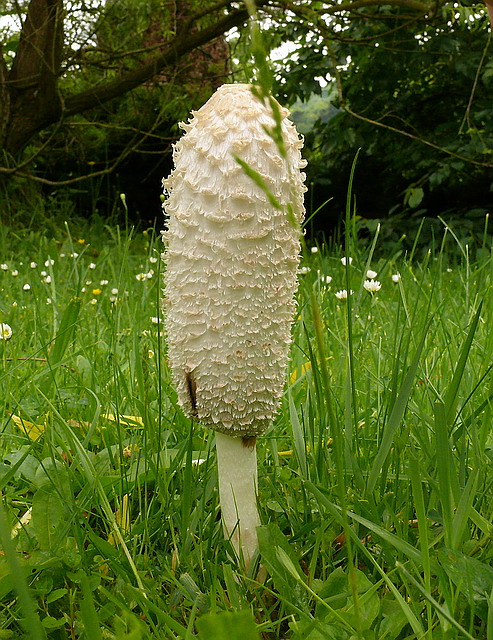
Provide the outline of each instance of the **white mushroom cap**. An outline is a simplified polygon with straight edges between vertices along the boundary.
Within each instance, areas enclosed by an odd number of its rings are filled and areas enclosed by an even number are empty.
[[[166,244],[165,309],[169,360],[180,404],[187,415],[222,433],[239,436],[253,436],[264,432],[275,416],[283,389],[291,339],[300,248],[299,225],[303,218],[304,174],[300,171],[306,164],[300,153],[302,143],[293,124],[287,119],[288,111],[279,106],[286,158],[282,157],[275,142],[267,132],[275,124],[271,109],[253,95],[249,84],[231,84],[220,87],[204,106],[194,113],[189,123],[180,125],[186,132],[174,148],[175,169],[163,183],[167,197],[164,206],[168,219],[168,229],[163,235]],[[281,205],[280,209],[271,204],[265,192],[238,164],[235,155],[261,176],[264,183]],[[287,204],[292,208],[293,215],[287,215]]]

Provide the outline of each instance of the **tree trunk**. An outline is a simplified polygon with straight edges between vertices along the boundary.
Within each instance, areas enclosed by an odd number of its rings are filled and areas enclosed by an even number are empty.
[[[63,16],[64,12],[64,0],[30,0],[14,62],[10,71],[8,71],[0,48],[0,148],[10,156],[15,156],[26,146],[35,134],[68,116],[78,114],[118,97],[152,79],[164,69],[174,66],[181,57],[219,38],[232,28],[242,25],[248,18],[248,11],[243,7],[224,14],[225,3],[212,4],[211,9],[202,13],[216,17],[207,27],[179,30],[166,44],[166,48],[158,54],[145,58],[137,69],[123,71],[110,80],[71,95],[62,96],[57,83],[61,72],[64,49]],[[257,7],[267,4],[268,0],[257,0]],[[189,16],[188,24],[195,24],[194,16]]]
[[[5,125],[2,131],[2,145],[8,153],[14,154],[19,150],[31,139],[33,135],[61,117],[62,105],[57,86],[57,80],[60,70],[63,45],[63,0],[31,0],[22,30],[17,52],[12,68],[6,77],[6,82],[0,88],[0,112],[6,116],[3,120]],[[2,58],[4,72],[5,64]]]

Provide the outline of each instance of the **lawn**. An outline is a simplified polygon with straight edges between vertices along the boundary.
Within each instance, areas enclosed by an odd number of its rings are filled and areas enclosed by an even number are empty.
[[[0,233],[0,485],[0,638],[122,640],[187,638],[241,640],[288,638],[295,640],[493,639],[492,490],[493,316],[491,238],[486,228],[469,247],[445,227],[430,251],[422,251],[419,237],[407,252],[403,244],[382,243],[385,227],[363,243],[353,227],[345,247],[310,244],[304,251],[290,365],[282,406],[274,425],[258,442],[261,571],[244,576],[231,556],[231,547],[223,536],[219,510],[213,433],[185,418],[178,407],[167,364],[161,310],[161,240],[152,230],[135,232],[98,222],[91,227],[67,225],[48,233],[4,228]]]

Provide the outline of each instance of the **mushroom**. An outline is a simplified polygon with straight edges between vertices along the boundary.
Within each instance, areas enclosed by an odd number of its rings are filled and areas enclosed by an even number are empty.
[[[300,171],[306,164],[299,153],[303,143],[287,113],[273,98],[263,99],[250,84],[224,84],[186,123],[179,123],[185,134],[174,146],[173,156],[175,168],[163,182],[165,194],[164,208],[167,215],[167,231],[163,231],[165,271],[164,306],[169,362],[180,405],[187,416],[215,430],[221,512],[224,531],[244,567],[248,569],[256,553],[258,527],[256,440],[272,423],[282,396],[290,347],[300,249],[300,225],[303,219],[304,174]],[[272,131],[282,133],[281,143]]]

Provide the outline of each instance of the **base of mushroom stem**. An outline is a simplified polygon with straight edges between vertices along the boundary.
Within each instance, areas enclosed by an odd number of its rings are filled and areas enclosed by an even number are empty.
[[[230,540],[241,565],[248,573],[258,553],[258,541],[256,529],[260,522],[257,506],[257,477],[256,438],[235,437],[216,432],[216,447],[218,466],[219,492],[223,527],[226,538]]]

